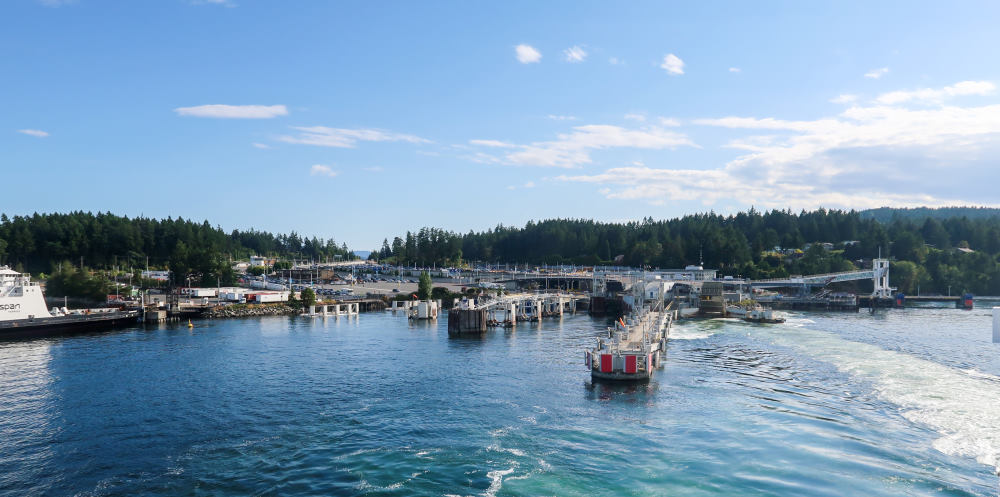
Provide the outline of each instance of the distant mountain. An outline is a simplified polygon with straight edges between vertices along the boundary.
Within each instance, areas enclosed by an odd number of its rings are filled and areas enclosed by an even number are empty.
[[[367,259],[371,253],[371,251],[365,250],[356,250],[352,252],[359,257],[363,259]]]
[[[884,207],[880,208],[863,210],[858,213],[862,219],[874,219],[882,223],[889,223],[896,219],[904,219],[916,221],[922,221],[928,218],[933,218],[938,220],[965,217],[969,219],[983,219],[1000,217],[1000,209],[996,208],[976,207],[952,207],[930,208],[926,207],[910,208],[895,208]]]

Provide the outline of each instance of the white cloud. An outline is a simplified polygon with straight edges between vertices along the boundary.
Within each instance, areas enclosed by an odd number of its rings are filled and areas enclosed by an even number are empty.
[[[625,62],[617,57],[610,57],[609,60],[609,64],[614,65],[624,65]]]
[[[850,104],[855,102],[859,99],[857,95],[849,94],[842,94],[830,100],[831,103],[840,104]]]
[[[578,118],[577,117],[570,115],[556,115],[550,114],[546,117],[551,120],[562,121],[576,120]]]
[[[311,166],[310,171],[310,175],[315,176],[335,177],[340,173],[333,170],[329,166],[319,164]]]
[[[255,148],[260,149],[270,149],[273,148],[269,145],[262,143],[254,143],[251,145]]]
[[[313,126],[311,127],[291,127],[301,133],[295,136],[286,135],[278,137],[279,141],[290,143],[342,148],[354,148],[359,141],[385,142],[429,143],[430,141],[416,136],[373,129],[355,129],[333,128],[321,126]]]
[[[862,208],[884,206],[996,205],[998,201],[991,187],[1000,181],[1000,171],[993,166],[1000,155],[1000,103],[970,108],[945,105],[928,106],[922,99],[918,108],[880,105],[853,106],[834,116],[811,120],[788,120],[776,118],[730,117],[694,120],[695,124],[727,128],[750,133],[731,140],[727,146],[741,153],[727,164],[705,169],[634,166],[612,168],[597,174],[558,176],[556,180],[599,184],[607,198],[641,200],[653,203],[681,200],[700,201],[708,205],[724,203],[780,208]],[[944,88],[933,91],[947,93]]]
[[[191,107],[181,107],[173,110],[180,116],[186,116],[212,118],[243,119],[268,119],[289,114],[285,105],[235,105],[211,104]]]
[[[538,63],[542,57],[541,53],[532,46],[525,44],[520,44],[515,47],[516,57],[519,62],[523,64],[534,63]]]
[[[645,115],[640,113],[628,113],[624,115],[624,119],[631,120],[639,122],[643,122],[647,119]]]
[[[516,146],[514,144],[497,140],[477,139],[473,139],[468,142],[473,145],[489,147],[500,148],[515,148]]]
[[[577,63],[582,62],[587,58],[588,54],[584,49],[578,46],[574,46],[567,49],[563,51],[566,61],[573,63]]]
[[[990,95],[996,90],[996,86],[990,81],[962,81],[951,86],[935,89],[928,88],[906,91],[895,91],[882,94],[877,97],[876,101],[881,104],[892,105],[914,100],[937,102],[951,97],[977,95]]]
[[[679,120],[673,118],[659,117],[658,120],[661,126],[670,127],[677,127],[681,125]]]
[[[592,162],[591,151],[616,148],[659,149],[671,149],[680,146],[696,146],[686,135],[654,126],[631,129],[610,125],[584,125],[574,127],[572,132],[557,135],[557,140],[537,142],[523,145],[493,140],[470,140],[470,144],[511,149],[501,157],[480,152],[466,158],[476,162],[531,166],[571,168]]]
[[[670,53],[665,56],[660,67],[673,75],[680,75],[684,74],[684,62],[674,54]]]
[[[879,79],[883,76],[889,72],[889,68],[885,67],[881,67],[883,68],[874,69],[864,74],[864,78],[875,79]]]
[[[42,138],[50,136],[48,132],[40,130],[34,129],[21,129],[16,132],[35,137]]]
[[[740,73],[741,71],[741,69],[736,67],[729,67],[728,71],[732,73]]]

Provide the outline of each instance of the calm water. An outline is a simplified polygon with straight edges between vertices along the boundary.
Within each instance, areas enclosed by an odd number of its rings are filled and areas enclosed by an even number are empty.
[[[675,328],[666,367],[647,386],[592,385],[582,363],[582,353],[604,325],[583,315],[492,333],[481,339],[448,339],[445,323],[415,324],[389,313],[337,319],[277,318],[200,322],[193,331],[177,325],[44,340],[0,342],[0,494],[7,495],[718,495],[857,496],[902,495],[998,495],[994,467],[1000,462],[1000,346],[990,344],[990,311],[940,308],[853,314],[794,314],[785,326],[750,325],[734,320],[688,321]]]

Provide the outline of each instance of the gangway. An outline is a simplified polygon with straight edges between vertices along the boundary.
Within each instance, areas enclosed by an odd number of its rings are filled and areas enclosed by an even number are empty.
[[[755,288],[799,288],[803,294],[809,293],[810,288],[823,287],[833,283],[862,280],[872,280],[874,284],[873,295],[882,298],[891,298],[894,289],[888,285],[889,269],[889,260],[880,258],[873,260],[873,269],[841,272],[784,278],[757,280],[750,280],[749,285]]]

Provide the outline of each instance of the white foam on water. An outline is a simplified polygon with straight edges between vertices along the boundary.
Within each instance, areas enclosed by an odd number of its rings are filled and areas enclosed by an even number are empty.
[[[495,497],[496,493],[501,489],[504,476],[513,473],[516,467],[512,467],[505,470],[494,470],[487,473],[487,477],[491,478],[491,483],[489,487],[483,495],[491,497]]]
[[[519,416],[519,418],[518,419],[526,423],[531,424],[537,424],[537,419],[533,416]]]
[[[960,370],[899,352],[886,350],[874,345],[846,340],[832,333],[801,327],[794,333],[782,333],[776,329],[771,335],[779,344],[800,349],[812,357],[830,363],[842,371],[871,383],[880,398],[899,406],[905,419],[930,427],[942,435],[932,443],[934,448],[949,455],[973,458],[1000,471],[1000,378],[976,371],[973,375],[969,370]]]
[[[670,329],[669,340],[695,340],[708,338],[715,334],[710,330],[693,326],[681,326]]]

